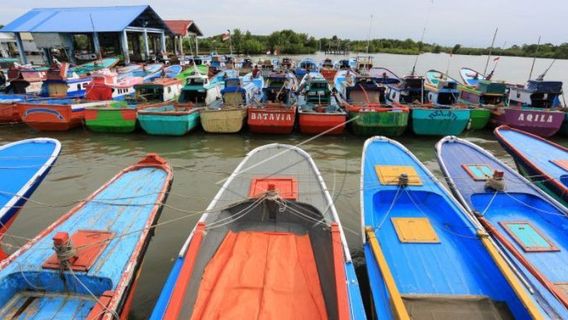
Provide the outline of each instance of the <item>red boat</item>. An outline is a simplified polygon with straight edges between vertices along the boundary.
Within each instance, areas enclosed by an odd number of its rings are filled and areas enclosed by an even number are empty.
[[[296,118],[297,107],[292,94],[297,88],[297,81],[294,75],[287,71],[285,72],[271,72],[264,82],[263,97],[260,105],[250,105],[247,110],[248,120],[247,122],[251,132],[256,133],[281,134],[289,134],[293,131]]]
[[[268,103],[260,107],[250,106],[247,111],[248,119],[247,123],[251,132],[256,133],[279,134],[289,134],[293,131],[296,115],[296,106],[291,106],[281,103]]]
[[[334,67],[332,59],[326,58],[322,63],[320,70],[320,72],[324,79],[331,83],[333,83],[337,71]]]
[[[331,93],[331,88],[329,84],[322,74],[312,72],[305,75],[300,85],[301,95],[299,111],[299,128],[301,133],[306,134],[320,134],[325,132],[325,134],[340,134],[344,132],[347,113],[342,109],[338,105]]]
[[[46,70],[39,70],[33,67],[21,66],[12,66],[8,71],[8,80],[11,85],[11,93],[20,94],[37,94],[41,92],[42,84],[46,77]]]
[[[85,98],[92,101],[103,100],[122,100],[129,96],[133,96],[135,92],[134,86],[143,83],[144,79],[141,77],[127,77],[119,80],[117,73],[105,71],[101,71],[93,74],[92,76],[92,81],[87,85],[86,90]]]
[[[84,118],[85,107],[97,106],[103,104],[108,104],[108,101],[94,102],[85,102],[84,100],[70,99],[50,99],[48,100],[41,100],[26,102],[21,102],[17,104],[19,114],[23,122],[34,129],[41,131],[66,131],[83,124]]]

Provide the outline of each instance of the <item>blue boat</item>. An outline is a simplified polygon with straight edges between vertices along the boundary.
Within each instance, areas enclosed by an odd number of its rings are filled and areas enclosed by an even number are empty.
[[[534,291],[534,296],[549,319],[568,319],[568,300],[566,292],[568,277],[566,266],[568,262],[568,210],[514,170],[503,163],[486,150],[470,142],[454,137],[444,137],[436,146],[438,161],[452,191],[467,209],[493,237],[505,252],[508,258],[520,272],[525,280]]]
[[[0,146],[0,235],[7,230],[15,219],[19,211],[46,176],[58,157],[61,150],[61,145],[58,140],[47,138],[34,138],[15,142]]]
[[[361,187],[362,225],[364,232],[364,251],[374,306],[378,319],[438,319],[439,314],[445,319],[519,319],[542,318],[539,309],[482,228],[474,221],[424,165],[408,150],[397,142],[384,137],[374,137],[367,140],[363,150]]]
[[[293,146],[277,144],[270,144],[255,149],[249,153],[227,180],[208,207],[185,243],[174,265],[155,307],[150,319],[358,319],[365,320],[365,316],[357,278],[335,206],[322,178],[312,159],[305,151]]]
[[[300,61],[295,70],[295,74],[298,80],[301,80],[307,73],[312,72],[316,72],[319,70],[318,65],[313,59],[309,58],[305,58]]]
[[[181,66],[182,65],[170,65],[172,66],[165,67],[164,70],[165,76],[168,78],[175,78],[180,74],[183,69]]]
[[[171,169],[165,161],[155,154],[150,154],[138,163],[122,171],[106,184],[59,219],[22,247],[0,263],[0,319],[126,319],[144,254],[152,234],[152,228],[158,217],[173,177]]]
[[[512,156],[515,161],[518,171],[548,194],[553,197],[568,208],[568,148],[533,134],[517,129],[506,126],[499,126],[494,132],[497,139],[506,151]]]

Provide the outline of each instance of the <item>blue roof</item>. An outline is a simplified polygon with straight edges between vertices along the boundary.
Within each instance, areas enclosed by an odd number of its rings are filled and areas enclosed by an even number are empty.
[[[92,32],[119,32],[134,23],[139,16],[144,15],[144,19],[154,23],[148,27],[160,28],[169,31],[161,19],[149,5],[139,5],[137,6],[88,7],[60,8],[34,8],[5,26],[0,32],[52,32],[69,33]]]

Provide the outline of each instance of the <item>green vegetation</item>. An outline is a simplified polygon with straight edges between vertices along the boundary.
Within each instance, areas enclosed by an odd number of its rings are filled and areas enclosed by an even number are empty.
[[[340,39],[336,36],[325,38],[317,39],[304,33],[297,33],[289,29],[274,32],[269,35],[252,35],[249,31],[243,32],[237,28],[231,32],[232,38],[233,52],[239,54],[262,54],[268,51],[273,52],[277,50],[282,54],[312,54],[317,51],[336,50],[344,50],[352,52],[367,52],[367,40],[348,40]],[[404,40],[386,39],[372,39],[369,43],[369,53],[388,53],[413,55],[426,52],[436,53],[440,52],[468,55],[485,55],[489,53],[489,48],[477,48],[463,47],[460,43],[450,47],[416,41],[409,39]],[[546,43],[539,46],[532,44],[514,45],[508,48],[494,48],[491,54],[497,56],[513,56],[549,58],[568,59],[568,43],[557,45]],[[199,39],[199,50],[203,52],[217,51],[221,53],[229,53],[231,41],[222,41],[222,35]],[[190,48],[189,40],[184,44],[188,53]]]

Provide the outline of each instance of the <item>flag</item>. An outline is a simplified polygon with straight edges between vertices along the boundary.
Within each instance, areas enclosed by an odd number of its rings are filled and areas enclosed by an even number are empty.
[[[228,30],[221,35],[222,37],[222,41],[226,41],[230,39],[231,38],[230,31]]]
[[[494,62],[498,61],[500,58],[501,57],[497,57],[493,59]]]

